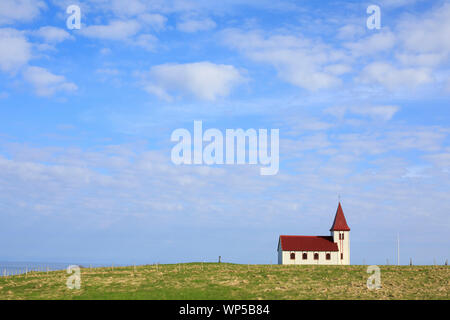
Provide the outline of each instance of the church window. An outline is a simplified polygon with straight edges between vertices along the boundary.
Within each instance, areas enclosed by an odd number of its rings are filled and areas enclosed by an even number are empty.
[[[295,253],[291,253],[290,255],[290,259],[293,260],[295,259]]]
[[[303,253],[303,257],[302,255],[303,260],[307,260],[307,253]]]
[[[320,254],[316,253],[314,255],[314,260],[319,260],[319,255]]]
[[[326,260],[331,260],[331,255],[332,254],[328,253],[326,255]]]

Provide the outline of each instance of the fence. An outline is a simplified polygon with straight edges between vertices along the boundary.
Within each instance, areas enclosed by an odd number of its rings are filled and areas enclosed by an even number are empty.
[[[65,270],[68,266],[73,265],[77,265],[83,268],[92,268],[118,266],[122,265],[103,264],[99,264],[73,263],[52,263],[22,262],[0,262],[0,277],[5,277],[17,275],[26,274],[34,272],[47,272],[59,270]]]
[[[114,269],[114,267],[132,266],[136,267],[136,264],[105,264],[94,263],[96,264],[88,263],[47,263],[25,262],[0,262],[0,277],[5,277],[17,275],[26,274],[34,272],[47,272],[67,269],[68,266],[73,265],[77,265],[83,268],[100,268],[105,267]],[[444,263],[440,263],[438,261],[434,260],[432,265],[442,265],[448,266],[448,260],[446,259]],[[389,262],[389,259],[386,259],[385,265],[396,265],[396,262],[392,263]],[[414,265],[411,258],[408,264],[401,264],[404,265]],[[366,265],[366,259],[363,259],[362,265]],[[153,264],[157,268],[159,264]]]

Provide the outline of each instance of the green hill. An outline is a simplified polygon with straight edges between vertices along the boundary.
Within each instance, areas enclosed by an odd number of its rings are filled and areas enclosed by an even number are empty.
[[[172,265],[151,265],[131,267],[81,269],[81,289],[67,289],[66,282],[69,275],[64,271],[33,273],[7,277],[0,277],[0,299],[256,299],[449,299],[450,285],[450,270],[448,266],[380,266],[382,288],[375,290],[369,290],[366,284],[368,277],[367,266],[298,266],[221,264],[213,263],[191,263]]]

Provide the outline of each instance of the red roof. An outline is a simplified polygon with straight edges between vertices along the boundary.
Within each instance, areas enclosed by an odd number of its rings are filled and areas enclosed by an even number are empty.
[[[333,237],[329,236],[297,236],[281,235],[279,240],[281,243],[281,250],[284,251],[338,251],[338,245],[333,241]]]
[[[350,231],[350,229],[347,224],[342,208],[340,202],[339,203],[335,217],[333,224],[330,230],[331,231]]]

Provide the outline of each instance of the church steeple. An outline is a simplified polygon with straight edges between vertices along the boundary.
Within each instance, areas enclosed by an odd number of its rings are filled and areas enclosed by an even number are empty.
[[[334,242],[337,243],[339,251],[339,264],[346,265],[350,265],[350,228],[348,227],[340,201],[339,202],[338,207],[336,213],[333,224],[330,230]]]
[[[330,231],[350,231],[350,229],[347,224],[342,208],[340,202],[339,202],[337,210],[332,227],[331,227]]]

